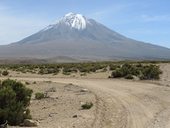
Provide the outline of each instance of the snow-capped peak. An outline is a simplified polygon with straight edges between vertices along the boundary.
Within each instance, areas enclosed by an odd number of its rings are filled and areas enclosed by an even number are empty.
[[[88,23],[89,25],[90,23],[90,22],[87,18],[80,14],[76,14],[71,12],[69,13],[64,16],[54,24],[48,26],[41,31],[43,31],[50,30],[48,29],[54,28],[58,25],[60,24],[64,24],[70,27],[75,29],[82,30],[86,29]]]
[[[60,24],[61,22],[64,23],[69,26],[76,29],[81,30],[85,29],[87,25],[88,21],[87,20],[84,16],[80,14],[76,14],[71,12],[71,13],[66,14],[63,18],[59,20]]]

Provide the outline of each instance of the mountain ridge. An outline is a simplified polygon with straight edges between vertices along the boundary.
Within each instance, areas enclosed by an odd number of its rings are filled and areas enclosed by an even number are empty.
[[[151,60],[153,59],[158,60],[170,60],[170,49],[163,47],[139,41],[134,40],[126,37],[114,31],[99,23],[92,19],[87,18],[81,14],[69,13],[60,19],[54,24],[48,26],[38,32],[19,41],[15,43],[8,45],[4,46],[0,46],[0,57],[23,57],[48,58],[54,58],[58,56],[65,56],[77,59],[88,58],[88,60],[118,60],[116,59],[122,60],[127,59],[132,60],[130,59],[136,60],[134,59]]]

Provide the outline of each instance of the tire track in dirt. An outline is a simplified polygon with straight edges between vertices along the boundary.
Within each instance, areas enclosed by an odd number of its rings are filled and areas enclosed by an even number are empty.
[[[114,127],[121,128],[125,127],[127,123],[124,121],[127,119],[127,115],[126,110],[123,105],[122,107],[121,101],[118,101],[116,98],[109,94],[104,95],[100,96],[97,93],[97,97],[96,110],[95,119],[93,123],[92,124],[92,128],[109,128]],[[94,93],[96,93],[95,91]],[[121,104],[118,104],[119,103]]]
[[[49,78],[51,79],[45,78],[19,78],[24,79],[36,81],[38,80],[43,81],[47,81],[49,80],[53,82],[62,83],[67,83],[65,84],[71,83],[88,89],[96,95],[96,111],[95,118],[92,124],[91,123],[92,128],[169,128],[170,114],[170,88],[149,83],[145,83],[130,81],[120,80],[98,79],[84,79],[62,78]]]
[[[109,84],[106,86],[105,82],[100,81],[98,82],[90,81],[91,83],[86,84],[88,88],[95,92],[99,92],[101,93],[96,95],[100,96],[102,94],[104,100],[106,104],[111,106],[114,110],[109,110],[109,107],[107,108],[111,114],[109,114],[105,112],[105,116],[109,117],[110,116],[112,117],[110,121],[110,126],[108,125],[109,123],[105,121],[103,121],[104,127],[112,127],[116,126],[117,128],[121,127],[132,128],[142,128],[146,127],[151,128],[159,128],[159,127],[156,127],[156,123],[152,123],[153,121],[151,120],[155,120],[159,118],[159,123],[160,128],[165,128],[166,128],[166,122],[164,118],[169,119],[169,108],[170,104],[168,102],[170,101],[165,101],[163,96],[164,90],[162,89],[167,89],[166,87],[159,87],[155,85],[151,84],[135,82],[123,81],[115,81],[117,82],[110,81],[106,84]],[[122,114],[118,113],[118,108],[122,110],[123,112],[127,114],[125,118],[121,118]],[[116,114],[119,115],[116,119],[115,116]],[[110,103],[108,102],[108,98],[110,98]],[[81,80],[80,84],[82,87],[81,83],[84,83]],[[162,93],[157,92],[158,90]],[[168,93],[170,91],[168,88]],[[120,106],[116,108],[115,106]],[[101,90],[96,90],[99,89]],[[142,94],[141,96],[139,95]],[[124,108],[126,109],[121,109]],[[114,121],[112,120],[115,119]]]
[[[91,126],[92,128],[98,126],[100,128],[104,127],[103,126],[102,122],[103,122],[104,119],[105,121],[104,116],[104,111],[106,111],[105,103],[104,103],[102,99],[101,99],[96,95],[95,94],[96,101],[95,105],[96,103],[95,116],[94,114],[95,118]]]

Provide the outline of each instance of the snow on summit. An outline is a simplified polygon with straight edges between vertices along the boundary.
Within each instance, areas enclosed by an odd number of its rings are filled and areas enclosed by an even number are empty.
[[[67,14],[61,19],[58,21],[64,23],[69,26],[76,29],[80,30],[81,29],[85,29],[88,21],[87,21],[85,17],[80,14],[70,13]]]
[[[44,31],[52,28],[59,24],[64,24],[72,28],[76,29],[81,30],[85,29],[88,23],[90,23],[87,18],[86,19],[83,15],[79,14],[76,14],[71,12],[67,14],[59,20],[58,20],[56,24],[50,25],[48,26],[44,29],[42,30]]]

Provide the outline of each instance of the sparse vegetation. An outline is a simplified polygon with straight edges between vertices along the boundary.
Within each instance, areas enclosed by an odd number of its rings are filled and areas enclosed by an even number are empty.
[[[121,78],[132,79],[135,77],[137,77],[141,79],[141,80],[150,79],[159,79],[160,71],[158,66],[155,64],[162,63],[164,62],[151,61],[133,62],[124,61],[120,61],[122,62],[98,62],[78,63],[72,63],[44,64],[32,64],[24,65],[20,64],[16,65],[0,65],[0,67],[4,73],[1,74],[8,75],[8,70],[11,71],[9,70],[15,71],[19,73],[32,73],[44,75],[47,74],[57,75],[60,71],[63,75],[70,75],[73,73],[80,73],[80,76],[85,76],[89,74],[90,73],[101,72],[112,71],[111,76],[108,77],[111,78]]]
[[[2,82],[0,85],[0,124],[2,124],[7,121],[11,125],[18,125],[24,121],[24,119],[28,119],[31,118],[30,112],[28,108],[27,107],[29,106],[32,92],[33,91],[27,88],[21,83],[13,80],[8,79],[3,81]]]
[[[35,99],[40,100],[44,98],[46,98],[45,94],[40,92],[36,92],[38,93],[35,93]]]
[[[44,68],[40,67],[40,69],[38,73],[42,75],[45,74],[58,74],[59,70],[58,68],[53,68],[49,67],[45,68],[47,67]]]
[[[141,80],[148,80],[159,79],[160,78],[160,74],[163,72],[159,69],[159,66],[153,65],[147,65],[149,66],[145,66],[141,69],[141,73],[139,77]]]
[[[66,74],[77,73],[79,70],[79,72],[84,73],[96,72],[98,70],[106,68],[108,65],[108,64],[103,62],[100,62],[96,63],[71,63],[55,64],[34,64],[36,65],[32,64],[24,65],[21,64],[15,65],[16,64],[12,65],[0,65],[0,68],[5,69],[6,69],[18,72],[25,73],[34,73],[43,75],[46,74],[51,74],[55,75],[59,73],[62,69],[63,73],[64,74],[68,75]]]
[[[92,108],[93,107],[93,103],[91,102],[86,102],[86,103],[81,105],[81,106],[83,110]]]
[[[38,82],[34,81],[33,84],[36,84]]]
[[[4,76],[6,76],[10,73],[6,70],[2,72],[3,77]]]
[[[24,83],[27,85],[31,84],[27,81]]]
[[[71,75],[71,73],[69,72],[63,72],[63,75]]]
[[[159,66],[151,64],[147,65],[148,64],[128,64],[126,63],[121,66],[121,67],[114,70],[111,75],[112,78],[120,78],[133,79],[133,76],[135,76],[141,79],[142,80],[151,80],[155,79],[155,80],[159,79],[159,75],[163,72],[161,72]]]

